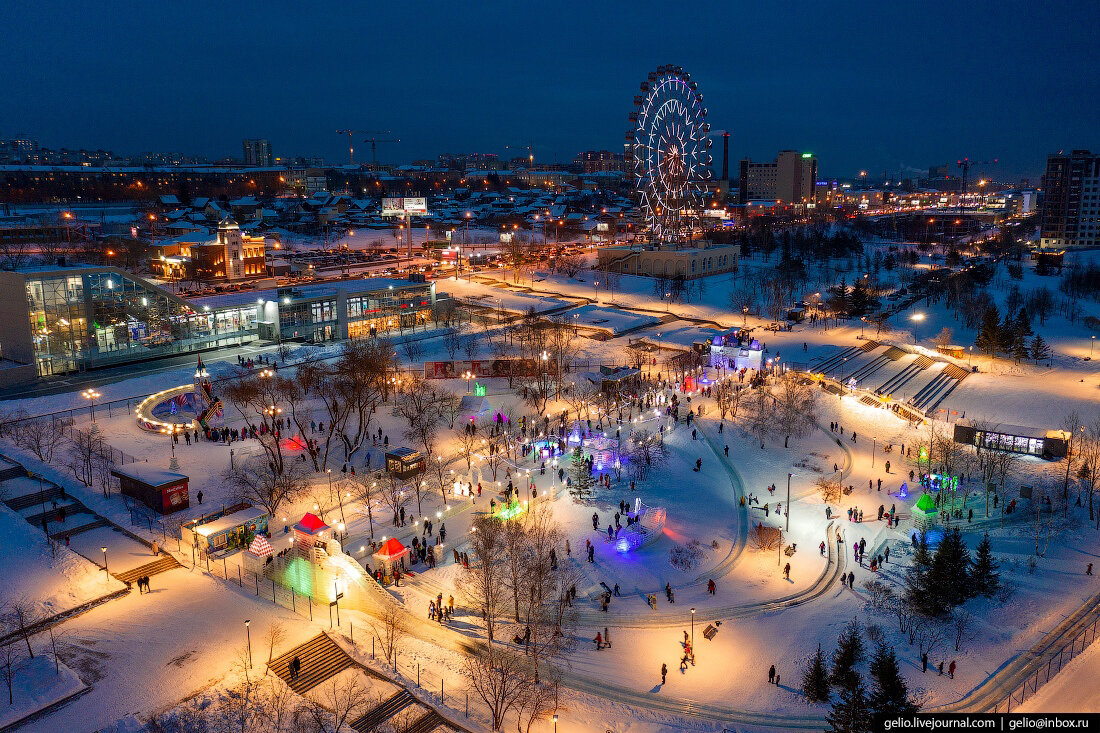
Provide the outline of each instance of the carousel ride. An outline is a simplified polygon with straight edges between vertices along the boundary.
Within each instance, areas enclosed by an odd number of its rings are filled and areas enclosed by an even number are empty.
[[[175,387],[155,393],[141,402],[136,409],[136,417],[139,427],[150,432],[176,432],[199,429],[205,430],[221,425],[224,410],[222,402],[213,392],[210,377],[202,361],[199,357],[193,383]]]

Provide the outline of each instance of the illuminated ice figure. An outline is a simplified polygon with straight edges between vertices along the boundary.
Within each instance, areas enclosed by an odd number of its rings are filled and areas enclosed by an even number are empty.
[[[650,507],[643,504],[640,499],[636,497],[634,511],[626,513],[633,521],[619,531],[615,544],[615,548],[618,552],[623,553],[636,550],[658,538],[662,533],[667,514],[664,507]]]

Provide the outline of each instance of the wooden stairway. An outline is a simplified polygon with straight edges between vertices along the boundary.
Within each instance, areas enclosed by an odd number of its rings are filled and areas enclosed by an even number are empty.
[[[449,729],[450,727],[446,720],[434,710],[431,710],[406,728],[406,733],[430,733],[443,725]]]
[[[355,666],[354,662],[341,648],[326,635],[322,633],[297,647],[274,659],[268,664],[268,668],[286,682],[291,689],[298,693],[302,694],[346,669]],[[290,663],[297,656],[301,664],[299,675],[292,681],[290,677]]]
[[[171,556],[162,556],[153,561],[129,570],[117,573],[111,573],[114,577],[123,582],[128,583],[136,582],[138,578],[156,575],[182,566]]]
[[[368,733],[376,727],[409,706],[417,702],[416,698],[406,689],[402,689],[349,725],[358,733]],[[435,712],[431,711],[429,715]]]

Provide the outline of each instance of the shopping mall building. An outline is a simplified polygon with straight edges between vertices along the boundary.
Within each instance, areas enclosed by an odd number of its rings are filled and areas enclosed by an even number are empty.
[[[313,342],[365,337],[423,327],[429,323],[436,297],[434,283],[372,278],[225,294],[187,300],[164,288],[114,267],[77,265],[73,266],[45,266],[0,272],[0,387],[30,382],[45,377],[252,342],[306,341]]]

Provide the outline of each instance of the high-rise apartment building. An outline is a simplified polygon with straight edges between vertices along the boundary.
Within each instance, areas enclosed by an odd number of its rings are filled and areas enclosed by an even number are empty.
[[[1094,246],[1100,243],[1100,156],[1087,150],[1074,150],[1068,154],[1061,153],[1049,155],[1046,172],[1043,177],[1042,191],[1040,245],[1044,248],[1059,248],[1081,246]]]
[[[817,159],[813,154],[790,150],[780,151],[775,162],[756,162],[743,158],[740,163],[740,178],[739,201],[743,204],[753,201],[775,201],[813,206],[815,202],[815,186],[817,179]]]
[[[264,167],[271,167],[273,164],[273,158],[270,143],[267,139],[247,139],[243,141],[243,151],[244,163],[247,166]]]

